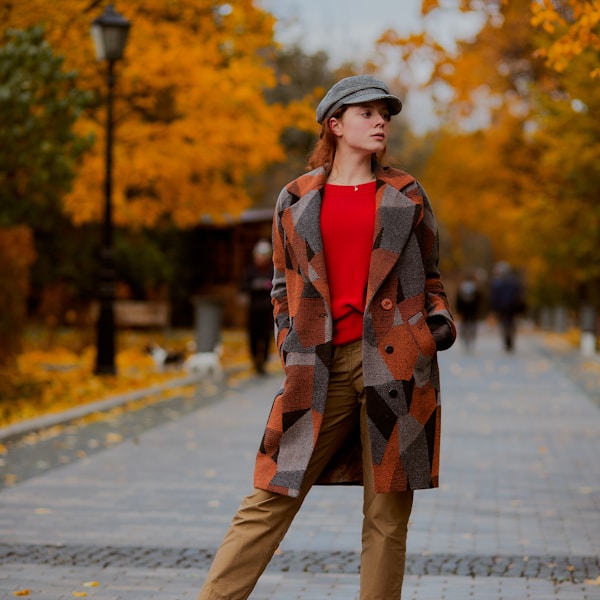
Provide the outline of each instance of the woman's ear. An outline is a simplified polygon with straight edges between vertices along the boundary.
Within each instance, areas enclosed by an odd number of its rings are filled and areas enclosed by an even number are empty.
[[[338,137],[342,135],[342,133],[341,128],[342,124],[341,120],[331,116],[328,122],[330,130]]]

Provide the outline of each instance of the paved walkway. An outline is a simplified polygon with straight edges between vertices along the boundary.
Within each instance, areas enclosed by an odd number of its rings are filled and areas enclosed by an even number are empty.
[[[521,334],[514,355],[503,354],[495,331],[482,334],[474,355],[467,355],[457,346],[441,356],[444,413],[441,489],[418,492],[410,527],[404,600],[600,600],[600,409],[567,376],[542,347],[540,336]],[[253,460],[272,397],[280,382],[278,375],[244,382],[195,410],[63,466],[52,468],[0,492],[0,598],[12,598],[15,591],[28,589],[31,600],[71,599],[84,593],[92,600],[180,600],[195,598],[213,554],[242,496],[250,490]],[[357,599],[361,497],[360,488],[313,488],[284,542],[251,596],[251,600]],[[103,445],[87,435],[89,448]]]

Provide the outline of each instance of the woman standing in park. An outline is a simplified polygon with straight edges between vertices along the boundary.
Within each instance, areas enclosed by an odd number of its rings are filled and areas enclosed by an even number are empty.
[[[203,600],[241,600],[248,597],[293,520],[311,486],[316,483],[355,484],[364,486],[360,588],[360,600],[395,600],[401,597],[406,547],[407,526],[413,502],[413,490],[438,487],[440,420],[440,387],[436,351],[450,347],[457,335],[439,273],[437,228],[431,206],[420,184],[408,173],[382,165],[391,117],[401,112],[401,101],[390,93],[385,83],[367,75],[344,78],[331,88],[317,107],[317,120],[322,126],[321,136],[309,159],[309,171],[284,187],[276,204],[273,229],[274,272],[272,296],[277,344],[286,378],[274,401],[256,459],[253,493],[244,499],[216,555],[198,599]]]

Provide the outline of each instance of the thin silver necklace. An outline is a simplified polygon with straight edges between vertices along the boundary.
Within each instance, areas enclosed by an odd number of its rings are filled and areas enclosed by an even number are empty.
[[[361,185],[365,185],[372,182],[374,179],[375,181],[375,175],[372,175],[370,179],[367,181],[360,184],[349,184],[337,183],[337,185],[345,185],[352,186],[355,192],[358,191],[358,186]],[[334,178],[334,181],[329,183],[336,185],[334,182],[336,181]]]
[[[354,190],[355,192],[358,191],[358,186],[361,185],[365,185],[370,183],[375,179],[375,175],[372,175],[369,181],[363,183],[354,185]]]

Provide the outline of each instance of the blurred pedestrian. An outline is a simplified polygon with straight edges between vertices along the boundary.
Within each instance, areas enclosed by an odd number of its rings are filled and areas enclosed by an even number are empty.
[[[478,281],[474,274],[468,273],[459,284],[457,291],[456,302],[456,311],[460,318],[459,334],[464,348],[468,353],[473,351],[477,333],[477,328],[478,320],[481,316],[482,296]]]
[[[501,261],[494,266],[493,276],[490,289],[490,304],[492,311],[497,315],[504,349],[508,352],[514,351],[516,332],[516,316],[525,311],[525,306],[523,288],[520,279],[507,262]]]
[[[269,355],[270,347],[273,336],[273,309],[271,301],[271,294],[273,274],[272,249],[271,243],[266,240],[259,240],[254,247],[252,255],[253,263],[247,267],[239,290],[247,296],[247,327],[249,347],[255,371],[259,374],[264,374]]]
[[[405,172],[382,165],[391,117],[401,111],[401,101],[389,92],[386,84],[366,74],[342,79],[330,89],[317,107],[317,120],[322,126],[320,139],[308,160],[310,171],[285,186],[278,198],[273,225],[274,275],[272,294],[277,345],[285,372],[285,382],[275,398],[257,456],[254,477],[255,491],[244,499],[216,555],[200,595],[200,600],[247,599],[314,483],[364,485],[360,599],[398,600],[401,596],[405,560],[407,525],[413,502],[413,490],[438,487],[440,418],[439,375],[436,352],[450,347],[457,336],[438,269],[438,231],[430,203],[418,181]]]

